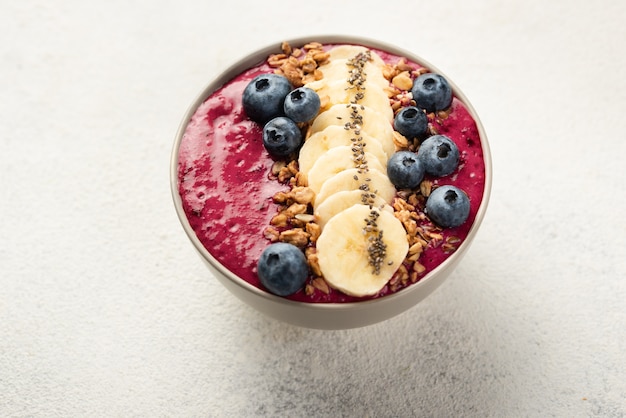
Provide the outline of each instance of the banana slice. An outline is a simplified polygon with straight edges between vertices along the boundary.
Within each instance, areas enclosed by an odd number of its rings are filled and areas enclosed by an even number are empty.
[[[314,210],[328,197],[338,192],[346,190],[362,190],[366,192],[363,188],[367,186],[370,194],[375,194],[381,197],[385,202],[390,203],[395,195],[397,191],[385,173],[375,169],[370,169],[366,172],[359,173],[359,169],[355,168],[344,170],[326,180],[323,184],[319,192],[315,197]]]
[[[360,53],[365,52],[369,49],[368,48],[360,45],[352,45],[346,44],[344,45],[340,45],[333,48],[328,51],[329,55],[329,59],[332,61],[342,59],[351,59]],[[382,66],[385,65],[384,60],[374,51],[370,50],[371,57],[371,61],[378,66]]]
[[[338,59],[336,60],[332,60],[326,64],[319,66],[318,69],[323,74],[323,78],[329,81],[345,81],[349,79],[354,66],[350,64],[349,59]],[[370,61],[364,64],[363,69],[365,79],[369,82],[377,85],[383,89],[389,87],[390,83],[384,76],[381,70],[381,67]]]
[[[355,154],[350,146],[338,146],[330,149],[319,157],[307,174],[308,182],[308,187],[318,194],[324,182],[338,173],[347,169],[355,168],[358,163],[365,163],[369,169],[375,169],[381,172],[386,172],[386,165],[381,164],[375,156],[367,152],[363,154],[364,160],[360,161],[355,161]]]
[[[406,239],[406,232],[400,221],[393,214],[363,205],[355,205],[338,213],[328,221],[317,241],[317,253],[320,269],[325,279],[330,286],[347,294],[355,296],[369,296],[374,295],[382,289],[402,263],[408,251],[408,243]],[[364,231],[365,222],[370,216],[371,210],[378,214],[376,221],[378,230],[382,232],[382,242],[386,246],[384,257],[377,272],[370,261],[370,254],[368,250],[373,244],[370,240],[371,234]]]
[[[395,144],[393,140],[393,126],[384,115],[368,107],[357,105],[336,104],[332,106],[327,110],[318,115],[311,125],[310,132],[312,134],[323,130],[329,126],[336,125],[345,126],[354,122],[352,118],[353,109],[357,112],[362,119],[361,133],[365,132],[380,142],[389,159],[395,152]]]
[[[350,130],[348,130],[341,126],[335,125],[331,125],[321,131],[317,132],[309,137],[302,146],[299,153],[299,170],[307,175],[311,168],[320,156],[332,148],[340,146],[348,146],[352,147],[354,144],[355,134]],[[361,136],[365,151],[375,156],[385,167],[388,157],[380,142],[362,131]]]
[[[352,206],[359,204],[366,204],[363,200],[363,192],[360,190],[348,190],[344,191],[340,191],[328,197],[319,205],[315,211],[315,219],[319,226],[323,229],[328,221],[335,215]],[[375,195],[372,206],[393,213],[393,208],[379,196]]]
[[[307,84],[308,87],[316,91],[320,97],[328,96],[329,100],[329,105],[355,103],[368,107],[385,115],[391,124],[394,118],[394,113],[388,96],[384,90],[379,86],[373,83],[366,81],[363,85],[363,89],[359,90],[363,97],[356,98],[359,91],[345,80],[333,80],[323,79]]]

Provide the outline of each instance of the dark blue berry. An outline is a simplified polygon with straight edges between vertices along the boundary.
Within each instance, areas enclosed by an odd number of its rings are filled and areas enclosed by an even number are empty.
[[[414,99],[418,107],[424,109],[428,112],[433,112],[447,109],[450,105],[452,101],[452,90],[447,80],[442,75],[431,73],[427,73],[420,76],[415,80],[411,90]]]
[[[300,87],[290,92],[286,97],[284,103],[284,114],[296,123],[307,122],[313,119],[318,114],[321,104],[319,96],[314,90],[306,87]]]
[[[263,286],[272,293],[281,296],[291,295],[303,287],[309,273],[307,261],[302,251],[297,247],[291,244],[279,242],[270,245],[263,251],[258,262],[257,269],[258,276]]]
[[[394,119],[394,129],[404,136],[410,139],[415,138],[422,138],[426,135],[428,127],[428,119],[424,111],[414,106],[410,106],[404,108],[398,112]]]
[[[244,90],[242,98],[243,106],[245,112],[249,118],[260,124],[262,124],[275,117],[283,115],[283,106],[285,98],[292,88],[290,83],[285,76],[271,73],[258,75],[248,84]]]
[[[449,228],[458,226],[464,223],[468,217],[470,209],[470,204],[469,199],[466,193],[457,187],[449,185],[445,185],[434,189],[429,196],[426,202],[425,212],[433,222],[444,228]]]
[[[423,163],[426,173],[439,177],[447,175],[451,173],[457,168],[459,161],[459,150],[455,143],[449,138],[443,135],[434,135],[423,141],[417,153],[418,157]]]
[[[277,157],[284,157],[288,156],[297,150],[302,143],[302,134],[299,128],[294,121],[284,116],[280,116],[271,120],[264,125],[263,132],[263,143],[267,151],[271,154]]]
[[[423,164],[418,158],[416,153],[409,151],[398,151],[392,155],[387,164],[387,173],[390,180],[395,187],[399,189],[412,189],[417,187],[423,179],[425,172]]]

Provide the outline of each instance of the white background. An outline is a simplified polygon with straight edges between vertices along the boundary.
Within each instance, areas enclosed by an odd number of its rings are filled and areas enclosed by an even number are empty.
[[[626,86],[626,3],[622,1],[475,1],[407,2],[318,0],[313,2],[179,1],[22,1],[0,3],[0,417],[135,416],[331,416],[622,417],[626,415]],[[428,299],[395,319],[365,328],[334,332],[300,329],[265,318],[235,299],[211,277],[185,236],[174,211],[169,186],[169,159],[175,133],[186,109],[212,77],[246,53],[284,39],[313,34],[349,34],[371,37],[408,49],[436,65],[464,91],[480,115],[491,142],[495,173],[491,205],[474,244],[450,279]]]

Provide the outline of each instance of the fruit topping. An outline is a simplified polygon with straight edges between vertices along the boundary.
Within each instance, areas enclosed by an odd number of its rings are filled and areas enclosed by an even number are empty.
[[[449,228],[458,226],[464,223],[469,214],[470,208],[470,204],[469,199],[466,193],[457,187],[450,185],[444,185],[433,190],[427,200],[426,205],[425,212],[435,223],[444,228]]]
[[[309,272],[308,266],[306,258],[301,250],[295,246],[291,244],[279,242],[269,245],[262,253],[257,265],[258,275],[261,282],[270,292],[280,296],[285,296],[290,295],[302,288],[308,276]]]
[[[323,202],[332,195],[341,191],[359,190],[364,196],[364,203],[367,204],[369,199],[379,195],[386,203],[390,203],[396,194],[396,190],[386,174],[378,170],[372,168],[365,174],[361,174],[358,168],[351,168],[342,171],[331,177],[323,183],[319,193],[316,195],[314,204],[316,208]]]
[[[313,165],[308,173],[308,185],[315,193],[319,193],[323,184],[333,176],[347,169],[354,168],[357,163],[363,169],[366,167],[384,172],[383,164],[373,155],[367,152],[363,152],[363,157],[355,163],[355,153],[350,146],[338,146],[328,150],[319,157]]]
[[[387,173],[390,180],[397,189],[412,189],[418,187],[423,179],[425,172],[424,166],[416,153],[409,151],[397,151],[389,160],[387,166]]]
[[[401,223],[388,211],[365,205],[356,204],[338,213],[329,220],[317,242],[317,254],[320,268],[324,273],[324,278],[332,287],[350,295],[363,296],[376,294],[385,285],[400,266],[408,251],[406,232]]]
[[[299,87],[288,94],[285,99],[284,104],[284,114],[295,122],[300,123],[307,122],[313,119],[318,113],[320,109],[321,103],[319,95],[312,89],[305,87]]]
[[[257,76],[248,84],[244,90],[242,98],[243,106],[245,112],[249,118],[261,124],[263,124],[273,118],[283,115],[285,98],[293,88],[290,83],[284,76],[270,73]]]
[[[457,168],[459,161],[459,150],[455,143],[449,137],[442,135],[435,135],[426,139],[421,145],[417,153],[418,158],[422,161],[426,173],[431,175],[440,177],[450,174]]]
[[[398,112],[394,119],[394,129],[404,136],[410,139],[413,138],[422,138],[427,135],[428,125],[428,119],[424,111],[414,106],[407,106]]]
[[[450,105],[452,101],[452,93],[450,85],[444,77],[438,74],[431,73],[421,74],[414,82],[412,89],[412,94],[417,106],[429,112],[433,112],[447,109]]]
[[[279,116],[266,123],[263,128],[263,143],[267,151],[274,156],[279,157],[287,157],[296,151],[302,145],[302,134],[295,122],[288,118],[283,116]]]

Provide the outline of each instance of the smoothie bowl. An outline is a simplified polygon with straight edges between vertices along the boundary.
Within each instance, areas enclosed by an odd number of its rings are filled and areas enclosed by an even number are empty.
[[[177,133],[171,160],[171,184],[175,207],[183,228],[200,256],[219,281],[238,298],[272,318],[300,326],[321,329],[341,329],[359,327],[389,319],[409,309],[436,289],[449,275],[467,251],[484,216],[491,188],[491,159],[484,129],[469,102],[452,81],[429,63],[407,51],[372,40],[342,36],[319,36],[282,41],[249,55],[225,70],[202,91],[185,115]]]

